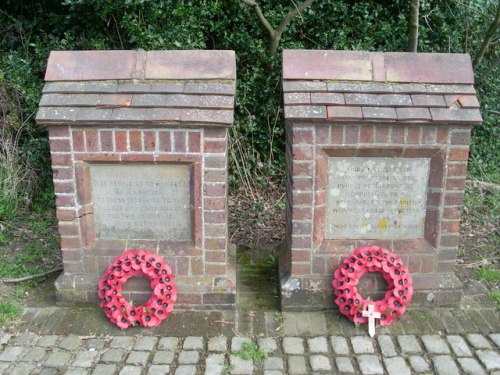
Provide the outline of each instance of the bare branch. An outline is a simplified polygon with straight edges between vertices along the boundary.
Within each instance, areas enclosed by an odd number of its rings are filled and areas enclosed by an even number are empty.
[[[242,0],[243,3],[250,6],[254,7],[256,13],[259,20],[268,32],[271,38],[274,38],[276,32],[272,26],[269,22],[265,17],[259,5],[253,0]]]
[[[474,68],[477,69],[481,63],[484,56],[494,36],[500,25],[500,3],[497,7],[496,14],[494,21],[491,24],[486,33],[482,44],[474,60],[473,65]]]
[[[297,4],[292,0],[294,5],[294,9],[290,10],[285,17],[281,20],[279,25],[277,29],[274,29],[267,19],[265,17],[260,7],[255,0],[240,0],[245,4],[254,8],[258,18],[264,27],[268,32],[270,36],[271,40],[269,52],[269,56],[276,56],[277,50],[282,34],[286,28],[290,23],[295,16],[300,15],[302,11],[312,4],[316,0],[306,0],[302,2]]]

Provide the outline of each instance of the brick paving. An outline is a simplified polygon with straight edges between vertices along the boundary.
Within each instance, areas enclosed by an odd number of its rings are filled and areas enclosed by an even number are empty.
[[[443,324],[433,324],[441,330],[429,327],[424,331],[415,333],[428,311],[413,310],[402,325],[399,321],[387,328],[377,327],[377,334],[372,340],[367,334],[365,325],[357,327],[333,312],[318,312],[296,313],[256,312],[244,317],[238,316],[248,312],[178,312],[162,324],[162,329],[131,329],[124,331],[116,330],[94,309],[89,309],[86,320],[59,327],[61,333],[53,335],[47,331],[58,324],[52,321],[68,322],[71,309],[56,309],[46,316],[42,307],[37,314],[26,310],[23,322],[15,327],[15,332],[0,331],[0,374],[16,374],[125,375],[129,374],[148,375],[202,375],[257,374],[261,375],[296,374],[377,374],[386,375],[427,374],[449,375],[463,374],[480,375],[485,374],[500,375],[500,338],[498,321],[488,321],[490,325],[479,327],[476,319],[471,325],[468,318],[482,312],[463,310],[459,312],[443,309],[433,310],[432,317]],[[245,343],[251,343],[267,353],[267,358],[253,361],[239,357],[237,353]],[[488,316],[498,318],[498,311],[490,310]],[[461,316],[453,321],[449,317]],[[247,324],[239,325],[244,319]]]

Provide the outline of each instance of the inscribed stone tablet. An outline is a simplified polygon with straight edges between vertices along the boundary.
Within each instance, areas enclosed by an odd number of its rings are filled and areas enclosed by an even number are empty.
[[[128,165],[106,164],[95,164],[90,166],[93,191],[94,210],[96,225],[96,237],[103,239],[145,239],[185,241],[192,240],[190,176],[190,169],[189,165],[173,164],[162,164],[152,165],[138,164]]]
[[[331,157],[328,161],[328,185],[326,235],[326,239],[350,239],[419,238],[423,237],[426,208],[426,201],[430,159],[426,158],[349,158]]]

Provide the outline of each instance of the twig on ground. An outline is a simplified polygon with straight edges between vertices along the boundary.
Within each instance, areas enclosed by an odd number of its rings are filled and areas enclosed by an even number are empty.
[[[44,277],[63,270],[63,269],[62,265],[51,270],[41,273],[33,275],[31,275],[19,278],[9,279],[2,279],[1,282],[6,283],[18,283],[31,280],[38,278]]]

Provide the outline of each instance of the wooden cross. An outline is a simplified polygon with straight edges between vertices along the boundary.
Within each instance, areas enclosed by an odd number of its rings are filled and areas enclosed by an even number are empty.
[[[375,319],[380,319],[382,315],[378,312],[374,311],[374,307],[373,303],[368,305],[368,310],[364,310],[362,313],[363,317],[368,317],[369,330],[369,334],[372,338],[375,334],[375,326],[376,324]]]

